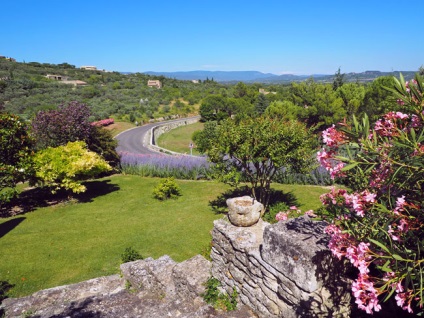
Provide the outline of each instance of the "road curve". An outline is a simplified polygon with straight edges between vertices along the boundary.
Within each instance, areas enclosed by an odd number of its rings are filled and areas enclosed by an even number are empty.
[[[154,127],[163,125],[167,123],[183,121],[189,118],[182,118],[180,119],[160,122],[148,124],[138,127],[132,128],[123,132],[119,134],[115,137],[118,141],[118,145],[116,149],[118,153],[121,152],[127,152],[139,154],[157,154],[157,152],[150,150],[144,142],[146,134]]]

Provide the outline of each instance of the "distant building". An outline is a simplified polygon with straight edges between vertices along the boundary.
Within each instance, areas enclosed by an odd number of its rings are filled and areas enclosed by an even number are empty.
[[[192,83],[198,84],[199,82],[199,80],[192,80]]]
[[[83,81],[79,80],[69,80],[69,78],[68,76],[56,75],[49,74],[45,76],[47,77],[46,78],[54,80],[59,81],[64,84],[68,84],[76,86],[82,86],[87,85],[87,83]]]
[[[87,83],[83,81],[79,80],[65,80],[60,82],[63,82],[61,83],[68,84],[76,86],[83,86],[87,85]]]
[[[269,92],[264,90],[266,89],[260,88],[259,91],[259,93],[266,95],[271,93],[272,94],[276,94],[276,92]]]
[[[159,89],[162,88],[162,83],[158,80],[148,80],[147,86],[150,87],[155,87]]]
[[[97,70],[97,67],[95,66],[81,66],[80,69],[89,70]]]
[[[12,58],[13,57],[0,56],[0,59],[4,59],[12,62],[16,62],[16,59]]]
[[[60,75],[56,75],[48,74],[47,73],[46,78],[58,81],[67,81],[69,77]]]

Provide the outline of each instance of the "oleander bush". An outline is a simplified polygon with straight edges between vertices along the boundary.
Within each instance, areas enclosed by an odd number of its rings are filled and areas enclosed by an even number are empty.
[[[323,132],[325,146],[318,154],[319,161],[330,173],[333,178],[338,177],[345,180],[353,188],[351,192],[341,189],[332,189],[330,193],[324,194],[321,199],[326,209],[327,218],[332,222],[325,231],[331,236],[329,246],[334,256],[340,259],[347,258],[357,269],[357,276],[352,285],[352,291],[359,308],[371,314],[375,311],[381,311],[381,301],[394,300],[398,306],[410,313],[422,314],[424,286],[424,155],[424,79],[417,74],[414,81],[405,82],[402,76],[395,80],[395,87],[388,88],[397,100],[400,109],[409,112],[391,111],[371,125],[366,115],[361,121],[354,119],[351,125],[343,124],[337,129],[334,125]],[[343,146],[343,155],[339,151]]]

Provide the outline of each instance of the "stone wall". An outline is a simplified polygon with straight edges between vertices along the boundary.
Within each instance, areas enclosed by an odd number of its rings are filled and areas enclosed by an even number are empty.
[[[323,231],[325,222],[315,222],[305,216],[300,218],[290,220],[271,225],[261,220],[255,225],[250,227],[238,227],[223,219],[214,222],[212,249],[212,275],[220,281],[227,292],[231,292],[234,286],[237,289],[241,303],[249,306],[262,317],[350,317],[350,293],[347,282],[340,279],[343,275],[343,266],[333,259],[327,246],[328,238]]]
[[[164,124],[159,126],[153,127],[150,131],[146,136],[149,140],[145,140],[144,144],[147,144],[149,148],[155,151],[163,152],[180,155],[180,154],[168,150],[157,146],[157,141],[160,135],[178,127],[187,125],[195,123],[200,120],[200,115],[195,117],[189,118],[182,120],[171,122],[164,123]],[[187,149],[189,149],[188,146],[187,144]]]

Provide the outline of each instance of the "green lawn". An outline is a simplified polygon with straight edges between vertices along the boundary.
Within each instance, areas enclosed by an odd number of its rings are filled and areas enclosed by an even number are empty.
[[[0,281],[7,281],[15,286],[9,294],[13,297],[27,295],[38,290],[55,286],[72,283],[100,276],[118,273],[121,255],[127,247],[132,247],[144,257],[158,258],[166,253],[179,262],[200,253],[210,243],[210,231],[213,226],[213,220],[223,216],[212,212],[208,202],[215,199],[229,188],[222,184],[208,181],[177,181],[182,190],[182,196],[176,200],[158,201],[152,198],[152,190],[161,179],[124,175],[116,175],[88,183],[88,192],[77,202],[62,203],[54,206],[37,208],[35,211],[9,218],[0,219]],[[318,196],[328,190],[320,187],[292,185],[276,185],[277,188],[295,196],[302,210],[313,209],[320,207]]]
[[[173,129],[166,133],[161,135],[158,140],[158,145],[163,148],[176,152],[190,154],[190,150],[189,146],[192,141],[192,134],[196,131],[203,130],[204,123],[197,122],[189,125],[183,126]],[[196,148],[193,148],[193,155],[200,155]]]
[[[136,127],[133,123],[123,122],[115,122],[114,124],[104,127],[106,130],[110,130],[112,134],[112,136],[115,136],[122,132],[132,128]]]

